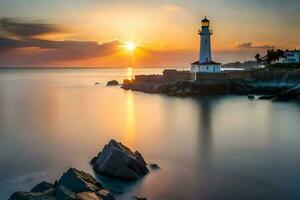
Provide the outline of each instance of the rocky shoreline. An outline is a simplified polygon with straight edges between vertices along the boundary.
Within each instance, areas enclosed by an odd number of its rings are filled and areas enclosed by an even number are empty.
[[[154,93],[165,94],[171,96],[184,96],[207,95],[257,95],[260,97],[252,99],[268,99],[276,101],[295,101],[300,102],[300,70],[258,70],[252,72],[250,77],[245,79],[206,79],[193,81],[183,80],[176,80],[171,81],[167,80],[155,81],[148,80],[144,81],[139,81],[133,80],[131,81],[125,80],[122,86],[123,89],[149,93]]]
[[[15,192],[8,200],[116,200],[114,193],[103,187],[101,183],[96,180],[92,175],[74,168],[70,168],[67,172],[65,172],[59,180],[54,183],[42,182],[33,187],[30,192]],[[148,166],[143,157],[138,151],[133,152],[127,147],[121,143],[114,140],[111,140],[96,157],[93,158],[90,163],[93,167],[95,172],[109,177],[121,179],[137,179],[149,173]],[[156,164],[150,164],[149,168],[153,169],[157,169],[160,167]],[[146,198],[134,196],[132,199],[141,199],[146,200]]]
[[[42,182],[33,187],[30,192],[17,192],[12,195],[8,200],[114,200],[116,199],[114,194],[107,190],[89,174],[78,170],[74,168],[70,168],[67,172],[65,172],[61,178],[53,184],[46,182]]]

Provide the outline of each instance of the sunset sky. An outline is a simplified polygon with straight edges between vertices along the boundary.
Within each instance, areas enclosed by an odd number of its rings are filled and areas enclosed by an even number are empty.
[[[0,67],[16,66],[67,67],[166,67],[187,66],[198,58],[199,44],[199,37],[196,30],[200,28],[201,19],[206,15],[210,20],[214,34],[212,37],[214,54],[213,59],[224,63],[236,61],[252,60],[256,52],[263,54],[269,48],[273,46],[284,49],[291,49],[300,48],[300,0],[159,0],[57,0],[0,0]],[[136,49],[128,49],[128,42],[135,43]]]

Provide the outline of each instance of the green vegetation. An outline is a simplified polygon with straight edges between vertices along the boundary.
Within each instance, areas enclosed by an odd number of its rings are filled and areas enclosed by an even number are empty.
[[[255,57],[255,58],[257,62],[257,69],[258,67],[258,66],[261,62],[261,58],[260,54],[256,54]]]
[[[271,49],[267,50],[267,60],[266,60],[269,65],[272,61],[278,61],[280,57],[283,57],[284,53],[284,51],[280,49],[274,50],[275,49]]]
[[[257,62],[257,66],[258,65],[262,63],[266,64],[270,64],[274,61],[278,61],[280,58],[284,56],[285,51],[284,51],[280,49],[275,50],[273,49],[268,49],[265,56],[262,57],[260,54],[256,54],[254,57]],[[288,51],[287,49],[286,51]]]
[[[268,69],[300,69],[300,63],[278,63],[274,64],[270,64],[265,67]]]

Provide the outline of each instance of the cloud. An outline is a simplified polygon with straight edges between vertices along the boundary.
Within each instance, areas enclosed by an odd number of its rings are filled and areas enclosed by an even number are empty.
[[[112,52],[116,50],[122,43],[120,41],[116,40],[111,41],[107,42],[99,43],[95,41],[78,41],[74,40],[58,41],[44,40],[31,38],[19,40],[2,37],[1,39],[0,37],[0,49],[7,50],[16,48],[35,47],[42,49],[48,49],[65,51],[82,52],[92,51],[96,53],[100,50],[104,50]],[[90,52],[93,54],[95,53]]]
[[[182,11],[184,7],[174,4],[166,4],[162,6],[163,10],[170,12],[178,12]]]
[[[11,39],[2,37],[0,37],[0,53],[2,49],[3,50],[8,50],[13,48],[17,48],[19,44],[20,43],[16,40]]]
[[[85,60],[114,54],[120,51],[122,43],[117,40],[107,41],[100,43],[96,41],[80,41],[72,40],[58,41],[38,39],[33,36],[62,31],[54,25],[37,23],[22,23],[12,19],[5,18],[0,20],[0,28],[1,32],[6,32],[5,36],[0,37],[0,66],[21,66],[42,65],[67,61],[72,61]],[[18,36],[16,40],[16,36]]]
[[[242,43],[237,43],[234,45],[233,46],[237,48],[251,48],[260,49],[264,49],[275,48],[275,46],[264,45],[258,46],[254,46],[252,42],[246,42]]]
[[[21,66],[40,65],[50,64],[54,62],[74,61],[79,60],[83,60],[105,56],[111,55],[116,53],[120,50],[121,42],[117,40],[100,43],[92,41],[52,41],[32,39],[28,40],[15,40],[4,38],[0,38],[0,49],[2,49],[0,56],[0,66],[15,66],[13,65]]]
[[[0,20],[0,29],[2,32],[6,32],[7,34],[22,37],[30,37],[51,33],[61,32],[62,30],[58,25],[50,24],[37,23],[21,22],[14,19],[8,18],[3,18],[1,19]]]

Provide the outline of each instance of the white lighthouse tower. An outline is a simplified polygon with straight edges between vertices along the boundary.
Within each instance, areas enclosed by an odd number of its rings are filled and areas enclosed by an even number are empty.
[[[199,30],[200,40],[200,47],[199,60],[191,64],[191,72],[194,73],[200,72],[209,73],[216,73],[221,72],[221,63],[214,62],[212,59],[211,46],[211,38],[212,32],[210,28],[210,21],[205,17],[201,22],[201,29]]]

